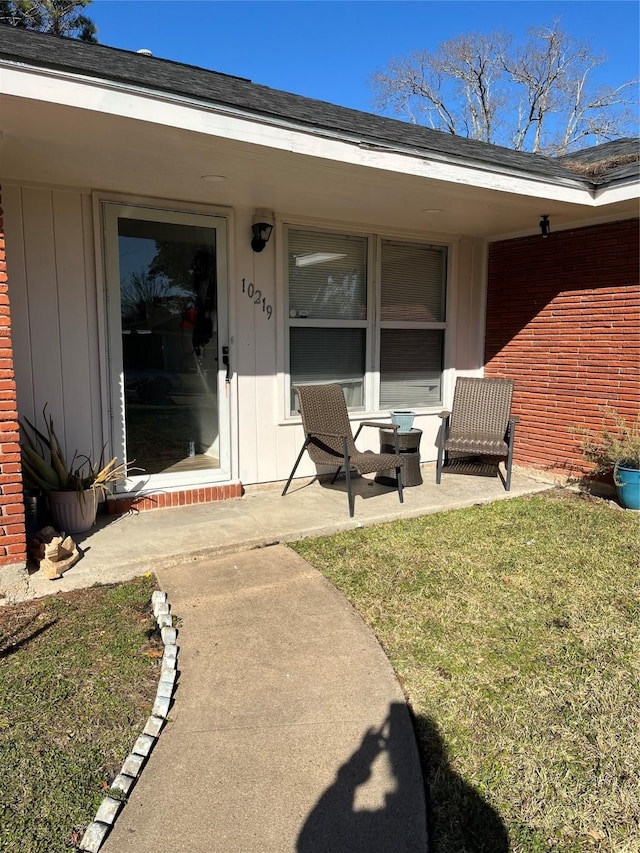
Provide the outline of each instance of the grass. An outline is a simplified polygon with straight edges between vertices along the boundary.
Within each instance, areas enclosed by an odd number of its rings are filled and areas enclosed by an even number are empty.
[[[515,499],[296,543],[294,549],[322,571],[347,596],[375,632],[402,683],[414,715],[425,775],[432,853],[543,853],[587,853],[636,853],[640,848],[640,716],[638,543],[638,515],[557,489],[542,496]]]
[[[0,608],[0,849],[5,853],[57,853],[78,845],[87,824],[91,822],[105,792],[139,734],[150,711],[156,691],[162,647],[155,630],[149,601],[156,580],[147,576],[120,585],[96,587]]]

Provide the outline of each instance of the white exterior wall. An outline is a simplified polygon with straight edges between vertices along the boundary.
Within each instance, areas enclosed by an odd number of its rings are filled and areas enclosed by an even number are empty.
[[[3,195],[19,416],[38,419],[45,402],[67,450],[97,456],[110,437],[104,434],[107,380],[100,372],[107,359],[101,348],[107,339],[101,302],[104,283],[96,272],[95,234],[91,193],[4,184]],[[232,372],[230,392],[232,463],[232,477],[247,485],[287,479],[304,438],[300,422],[288,417],[285,377],[284,259],[282,255],[284,228],[278,217],[272,237],[264,252],[257,254],[250,249],[250,231],[254,210],[235,208],[229,234],[229,338]],[[451,241],[444,402],[450,402],[456,372],[478,375],[482,372],[486,259],[485,243],[464,238]],[[435,441],[440,424],[436,409],[418,415],[414,425],[424,431],[420,453],[424,462],[435,459]],[[246,295],[248,283],[259,289],[273,309],[271,319]],[[361,435],[362,447],[377,451],[379,439],[376,430],[366,428]],[[359,421],[378,417],[389,420],[388,413],[365,412],[353,418],[354,431]],[[298,476],[312,475],[315,469],[305,457],[298,470]],[[412,233],[406,237],[442,242],[442,237]],[[368,230],[359,223],[352,223],[353,230]],[[344,223],[335,223],[336,231],[349,227]]]
[[[19,416],[39,421],[45,404],[61,441],[70,455],[75,451],[98,458],[103,446],[99,339],[91,203],[90,195],[78,192],[2,184],[8,277],[12,317],[14,360]]]

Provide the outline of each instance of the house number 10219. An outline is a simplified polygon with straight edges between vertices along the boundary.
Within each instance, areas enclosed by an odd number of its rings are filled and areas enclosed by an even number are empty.
[[[271,319],[273,311],[272,306],[266,302],[266,298],[262,296],[262,291],[254,286],[255,285],[249,281],[248,285],[243,277],[242,282],[242,292],[252,301],[255,306],[261,306],[262,312],[266,314],[267,319]]]

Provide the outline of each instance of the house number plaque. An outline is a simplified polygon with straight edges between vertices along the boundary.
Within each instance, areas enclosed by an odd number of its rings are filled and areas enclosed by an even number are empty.
[[[273,309],[271,305],[267,303],[266,298],[262,296],[262,291],[254,286],[250,281],[247,285],[245,278],[242,278],[242,292],[252,301],[255,306],[261,306],[262,312],[266,314],[268,320],[272,318]]]

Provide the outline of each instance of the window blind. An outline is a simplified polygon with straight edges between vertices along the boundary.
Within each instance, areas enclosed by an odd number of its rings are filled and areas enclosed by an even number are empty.
[[[348,408],[360,408],[364,406],[365,343],[366,329],[332,328],[307,328],[295,327],[290,329],[290,364],[291,384],[309,384],[327,382],[337,382],[344,387]],[[292,398],[292,411],[295,411],[295,402]]]
[[[366,319],[367,238],[296,230],[289,230],[288,272],[289,276],[289,315],[293,318],[306,319]]]
[[[388,409],[414,407],[425,407],[438,404],[441,400],[441,376],[443,364],[443,348],[444,334],[442,330],[408,329],[381,329],[380,370],[380,409]]]
[[[427,322],[440,322],[445,320],[445,293],[447,252],[446,247],[440,247],[383,240],[381,260],[381,320],[389,320]]]

